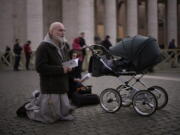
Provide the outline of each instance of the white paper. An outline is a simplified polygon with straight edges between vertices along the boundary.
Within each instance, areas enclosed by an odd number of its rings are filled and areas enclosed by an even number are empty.
[[[82,77],[81,81],[84,81],[90,78],[92,76],[90,75],[92,74],[88,73],[86,74]]]
[[[74,59],[73,59],[62,63],[64,67],[66,67],[73,68],[78,66],[78,58]]]

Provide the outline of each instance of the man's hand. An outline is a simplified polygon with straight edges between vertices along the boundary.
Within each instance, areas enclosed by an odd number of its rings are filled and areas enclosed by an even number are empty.
[[[81,83],[82,82],[81,79],[77,78],[75,78],[74,81],[77,82]]]
[[[72,71],[72,68],[67,67],[63,67],[64,71],[64,73],[67,73]]]

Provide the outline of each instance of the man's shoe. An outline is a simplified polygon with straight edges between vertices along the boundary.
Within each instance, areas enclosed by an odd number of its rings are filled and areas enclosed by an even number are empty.
[[[25,109],[26,104],[30,103],[28,102],[24,104],[16,111],[17,116],[20,117],[27,117],[26,108]]]

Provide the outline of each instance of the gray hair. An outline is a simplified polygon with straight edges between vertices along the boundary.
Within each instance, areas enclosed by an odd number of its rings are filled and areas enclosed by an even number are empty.
[[[51,23],[51,24],[49,28],[49,32],[51,33],[55,27],[59,26],[64,27],[64,25],[60,22],[55,22]]]

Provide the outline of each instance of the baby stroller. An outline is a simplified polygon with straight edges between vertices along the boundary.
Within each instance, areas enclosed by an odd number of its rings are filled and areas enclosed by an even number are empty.
[[[149,116],[153,114],[158,109],[165,107],[168,101],[168,95],[165,89],[159,86],[147,87],[140,79],[154,66],[161,62],[163,58],[161,56],[159,47],[155,39],[151,37],[147,37],[139,35],[124,39],[115,46],[111,47],[109,51],[100,45],[93,45],[89,47],[92,52],[92,54],[89,65],[89,72],[93,75],[91,76],[97,77],[107,75],[114,76],[118,78],[122,83],[122,84],[115,89],[111,88],[108,88],[102,91],[100,95],[100,103],[102,108],[107,112],[113,113],[119,110],[123,106],[128,106],[132,105],[135,111],[140,115],[145,116]],[[121,76],[131,76],[131,78],[126,81],[122,80]],[[144,88],[143,90],[135,87],[137,83],[141,84]]]

